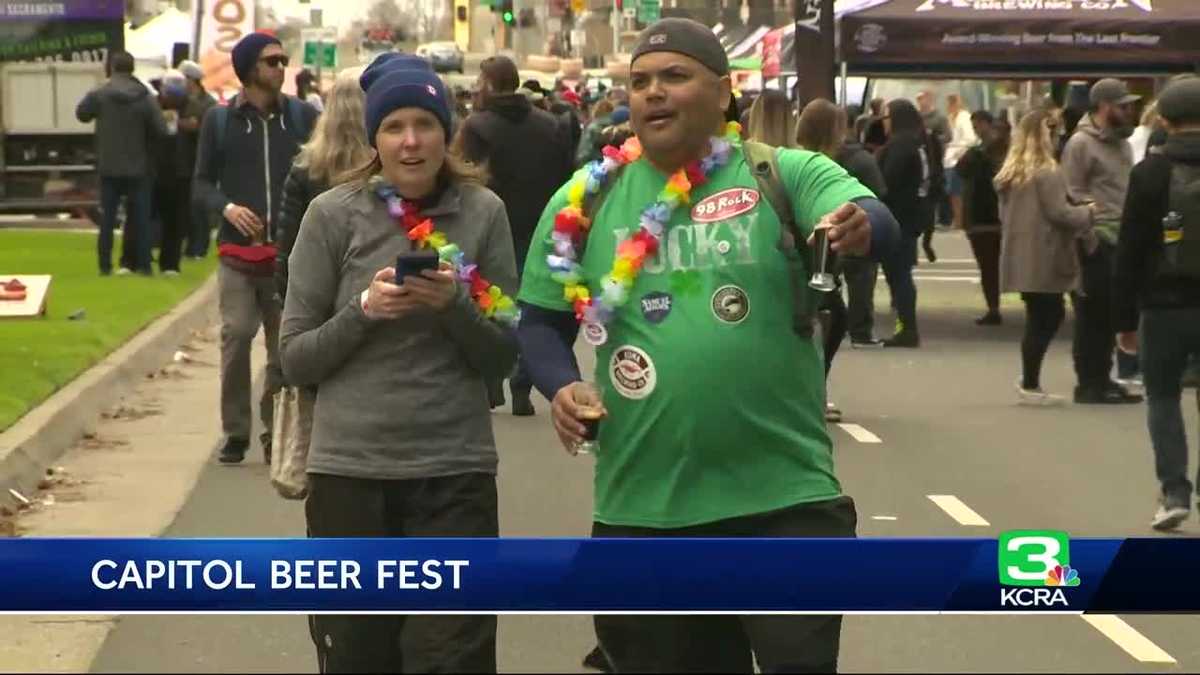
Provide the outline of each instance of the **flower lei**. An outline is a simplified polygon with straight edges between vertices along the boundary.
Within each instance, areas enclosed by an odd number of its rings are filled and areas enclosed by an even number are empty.
[[[459,247],[448,239],[444,233],[435,229],[431,219],[422,216],[417,204],[403,199],[390,184],[380,183],[375,188],[376,193],[387,205],[388,211],[418,248],[431,248],[437,252],[440,260],[451,265],[456,279],[467,285],[470,296],[484,316],[513,328],[520,319],[520,312],[512,298],[504,294],[500,288],[482,277],[476,265],[468,262]]]
[[[641,212],[637,231],[619,244],[612,268],[601,280],[598,295],[593,295],[586,284],[577,252],[587,238],[592,223],[584,214],[585,200],[597,196],[621,169],[641,157],[642,147],[637,137],[630,137],[621,147],[609,146],[602,149],[603,157],[588,164],[585,171],[568,186],[568,204],[556,214],[551,239],[553,251],[546,259],[554,280],[563,285],[565,300],[572,303],[577,320],[602,326],[611,320],[616,310],[628,301],[631,289],[648,257],[656,254],[674,210],[680,205],[690,203],[691,188],[704,185],[714,171],[728,162],[734,140],[740,137],[740,124],[732,121],[726,125],[724,137],[711,138],[709,154],[699,161],[693,161],[672,175],[658,197]]]

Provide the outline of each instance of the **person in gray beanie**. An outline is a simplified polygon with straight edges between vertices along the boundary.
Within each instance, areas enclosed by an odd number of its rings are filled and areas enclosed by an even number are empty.
[[[599,538],[662,537],[854,537],[856,510],[834,473],[830,438],[825,423],[824,366],[807,308],[808,251],[792,248],[823,226],[835,251],[854,254],[887,253],[899,232],[894,218],[873,194],[831,160],[814,152],[743,144],[737,128],[724,122],[731,91],[728,58],[711,29],[694,21],[672,17],[655,23],[639,35],[630,66],[629,123],[641,145],[640,157],[633,143],[582,170],[550,200],[533,236],[522,279],[520,341],[534,385],[551,402],[551,424],[568,455],[578,453],[586,435],[598,445],[592,535]],[[841,621],[839,616],[636,616],[596,615],[595,628],[604,658],[616,672],[753,672],[756,663],[763,672],[831,672],[837,669]],[[584,382],[572,349],[579,317],[585,339],[596,348],[594,386]],[[712,354],[754,353],[741,361],[739,377],[729,378],[727,365]],[[614,285],[615,251],[640,260]],[[683,192],[677,200],[661,199],[665,184]],[[775,180],[756,178],[776,167]],[[579,225],[579,205],[591,225]]]
[[[1189,516],[1194,492],[1200,484],[1200,477],[1193,483],[1188,474],[1189,455],[1181,406],[1181,383],[1189,362],[1200,358],[1200,77],[1176,80],[1162,93],[1158,106],[1169,133],[1160,153],[1151,153],[1132,170],[1116,250],[1116,264],[1112,288],[1117,345],[1124,353],[1138,355],[1142,364],[1148,407],[1147,417],[1156,475],[1159,483],[1158,506],[1150,522],[1155,530],[1173,530]]]
[[[176,137],[179,175],[186,180],[186,193],[179,198],[188,208],[187,240],[184,250],[186,257],[199,260],[207,255],[211,237],[211,218],[204,208],[199,208],[193,203],[191,183],[193,179],[201,124],[207,111],[218,102],[203,86],[204,71],[196,62],[188,60],[180,63],[178,69],[186,77],[187,91],[186,100],[179,111],[178,133]]]
[[[443,83],[430,69],[394,65],[373,71],[366,92],[364,124],[376,157],[347,182],[316,197],[309,206],[291,253],[281,335],[282,362],[288,384],[318,388],[308,460],[307,529],[311,537],[498,537],[497,454],[485,382],[508,374],[516,361],[517,346],[513,328],[517,282],[512,239],[503,202],[481,183],[481,173],[449,151],[451,116]],[[311,618],[310,629],[322,672],[496,672],[496,616],[340,616],[320,615]]]

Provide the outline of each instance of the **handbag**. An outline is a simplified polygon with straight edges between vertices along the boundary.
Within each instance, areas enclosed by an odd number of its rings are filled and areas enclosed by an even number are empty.
[[[315,395],[315,390],[303,387],[286,386],[274,395],[274,415],[272,435],[272,452],[270,472],[270,482],[282,498],[296,500],[305,498],[308,490],[307,471],[307,460],[311,436]]]

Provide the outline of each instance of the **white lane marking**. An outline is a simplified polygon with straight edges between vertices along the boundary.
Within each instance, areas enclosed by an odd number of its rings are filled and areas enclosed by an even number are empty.
[[[1144,663],[1165,663],[1176,664],[1175,659],[1131,626],[1115,615],[1105,615],[1085,614],[1080,617],[1099,631],[1135,659]]]
[[[954,495],[928,495],[927,497],[960,524],[966,526],[988,526],[991,524]]]
[[[899,519],[894,516],[872,516],[872,520],[881,521],[896,521]]]
[[[954,276],[934,276],[914,275],[914,281],[921,281],[956,282],[963,282],[975,284],[980,284],[980,277]]]
[[[863,427],[857,424],[847,423],[840,423],[837,425],[857,441],[861,443],[872,444],[879,444],[883,442],[879,437]]]

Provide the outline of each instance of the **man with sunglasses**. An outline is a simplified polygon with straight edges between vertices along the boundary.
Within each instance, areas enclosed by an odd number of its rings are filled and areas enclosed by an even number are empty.
[[[288,59],[278,39],[266,33],[251,33],[240,40],[232,52],[233,67],[244,88],[224,107],[212,107],[204,117],[197,152],[194,189],[195,199],[222,215],[218,233],[219,268],[218,275],[221,328],[221,414],[225,441],[218,458],[222,464],[241,463],[249,445],[251,426],[251,342],[262,324],[268,353],[267,377],[259,408],[264,427],[261,439],[265,457],[269,462],[273,396],[282,384],[277,338],[281,311],[274,288],[274,233],[282,199],[282,189],[293,160],[315,124],[318,112],[305,102],[281,93]]]

